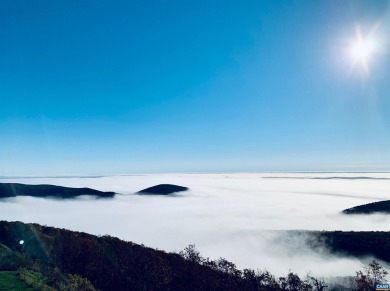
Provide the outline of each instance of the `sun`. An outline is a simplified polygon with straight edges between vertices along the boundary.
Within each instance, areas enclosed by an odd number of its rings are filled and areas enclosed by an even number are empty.
[[[369,74],[369,64],[374,56],[378,51],[377,42],[375,38],[375,33],[379,26],[374,27],[374,29],[367,35],[363,35],[361,31],[359,26],[356,26],[356,34],[355,39],[351,42],[350,49],[350,55],[352,59],[352,67],[356,69],[356,66],[360,66],[363,70],[365,75],[368,76]]]
[[[368,62],[372,55],[375,51],[376,49],[376,44],[374,40],[369,39],[365,40],[361,39],[352,45],[351,52],[352,57],[358,61],[361,62]]]

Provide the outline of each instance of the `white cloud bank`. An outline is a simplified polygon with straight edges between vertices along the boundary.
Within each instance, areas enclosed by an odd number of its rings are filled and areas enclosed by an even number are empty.
[[[389,231],[390,216],[382,215],[360,216],[344,216],[340,214],[343,209],[370,202],[390,199],[390,174],[382,173],[368,174],[335,173],[307,174],[276,173],[246,174],[175,174],[112,176],[91,178],[33,178],[1,179],[1,182],[14,182],[30,184],[51,184],[75,187],[89,187],[104,191],[113,191],[124,194],[109,200],[99,200],[81,199],[66,201],[58,201],[39,198],[21,197],[0,203],[0,219],[14,221],[32,222],[87,232],[93,234],[109,234],[127,240],[168,251],[178,251],[193,242],[203,255],[213,258],[224,257],[236,263],[238,267],[265,268],[278,275],[286,274],[290,269],[303,275],[310,270],[317,276],[332,276],[354,275],[354,271],[361,269],[361,264],[357,259],[343,258],[313,252],[303,245],[298,238],[294,246],[275,242],[275,235],[262,230],[284,230],[295,229],[318,230],[361,230],[369,231],[378,230]],[[169,183],[190,187],[189,191],[175,197],[145,196],[134,195],[135,192],[160,183]],[[345,177],[343,179],[311,179],[311,178]],[[364,179],[344,179],[351,177],[367,177]]]

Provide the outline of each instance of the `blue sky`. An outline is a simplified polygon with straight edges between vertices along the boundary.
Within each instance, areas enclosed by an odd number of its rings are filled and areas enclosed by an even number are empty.
[[[390,3],[386,1],[81,1],[49,1],[5,0],[0,2],[0,175],[37,175],[137,173],[161,172],[286,171],[390,171]],[[353,68],[349,45],[355,38],[357,24],[365,36],[378,24],[375,35],[380,49],[370,58],[368,75],[359,64]]]

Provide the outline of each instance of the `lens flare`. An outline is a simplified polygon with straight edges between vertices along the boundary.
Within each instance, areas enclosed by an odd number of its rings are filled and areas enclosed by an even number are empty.
[[[361,67],[359,68],[363,69],[364,76],[369,77],[369,64],[374,56],[378,51],[378,44],[376,38],[376,33],[380,25],[379,22],[367,35],[363,35],[362,30],[361,32],[360,26],[356,26],[356,35],[354,40],[350,46],[350,55],[352,59],[352,68]]]
[[[355,43],[352,48],[351,51],[352,57],[362,62],[367,62],[372,55],[375,51],[376,47],[376,45],[375,41],[371,40],[359,40],[361,41]]]

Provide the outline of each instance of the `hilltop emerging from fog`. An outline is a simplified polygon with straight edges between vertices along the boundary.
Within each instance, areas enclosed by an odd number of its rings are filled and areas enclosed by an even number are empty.
[[[383,201],[375,202],[357,206],[343,210],[342,213],[345,214],[365,214],[384,213],[382,214],[390,213],[390,200],[387,200]]]
[[[160,184],[158,185],[141,190],[142,191],[137,192],[137,194],[146,195],[168,195],[173,194],[179,192],[187,191],[189,189],[186,187],[169,184]]]
[[[104,192],[96,190],[89,188],[76,188],[66,187],[51,185],[30,185],[15,183],[0,183],[0,198],[10,198],[20,196],[42,197],[46,197],[63,199],[67,199],[74,198],[84,195],[89,195],[94,196],[100,198],[111,198],[116,194],[113,192]]]

